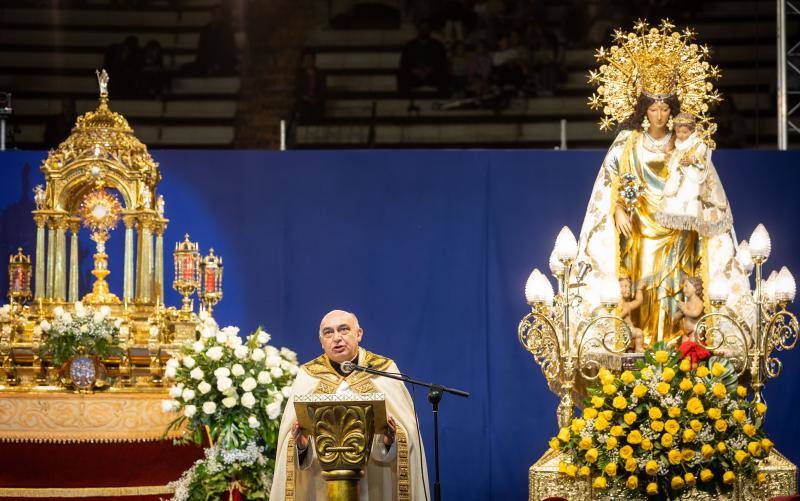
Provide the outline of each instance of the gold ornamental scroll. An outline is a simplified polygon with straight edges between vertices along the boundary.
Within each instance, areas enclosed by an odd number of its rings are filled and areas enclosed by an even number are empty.
[[[625,499],[631,501],[646,501],[647,498],[634,496],[622,484],[618,489],[613,488],[600,491],[591,487],[591,479],[583,478],[570,478],[558,472],[558,466],[562,459],[562,453],[549,449],[529,470],[529,501],[539,501],[551,497],[561,497],[572,501],[579,500],[608,501],[616,499]],[[774,448],[770,454],[759,466],[759,472],[766,473],[766,481],[757,485],[755,479],[738,478],[732,491],[725,494],[713,494],[690,488],[684,491],[679,499],[687,501],[767,501],[775,497],[794,495],[797,491],[797,467]]]
[[[81,394],[58,391],[47,392],[39,391],[0,391],[0,442],[52,442],[59,443],[82,442],[130,442],[153,441],[176,438],[182,434],[183,430],[176,430],[164,437],[164,431],[176,415],[162,411],[162,401],[169,396],[162,390],[150,392],[127,391]]]
[[[329,501],[357,501],[359,497],[359,483],[364,474],[370,456],[373,439],[376,433],[382,433],[387,427],[385,396],[381,393],[365,393],[359,394],[346,392],[339,394],[313,394],[296,396],[294,402],[296,413],[301,428],[307,434],[313,436],[315,450],[327,487],[327,496]]]

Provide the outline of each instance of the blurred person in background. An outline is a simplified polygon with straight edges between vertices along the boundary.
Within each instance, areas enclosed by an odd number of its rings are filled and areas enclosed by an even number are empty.
[[[443,44],[437,40],[431,37],[431,26],[426,20],[418,25],[418,36],[406,43],[402,50],[397,77],[399,92],[405,96],[410,95],[412,90],[427,86],[435,87],[439,95],[446,96],[449,90],[449,78],[447,53]]]

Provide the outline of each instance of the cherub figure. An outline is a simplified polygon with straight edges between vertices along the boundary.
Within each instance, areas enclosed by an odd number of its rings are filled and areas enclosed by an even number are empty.
[[[695,329],[698,321],[702,316],[704,311],[703,292],[703,282],[700,276],[685,278],[683,285],[684,302],[678,301],[677,304],[679,311],[673,318],[674,322],[681,321],[683,334],[680,340],[680,345],[688,341],[697,342]]]
[[[638,309],[643,302],[643,291],[641,287],[634,290],[630,276],[623,270],[619,278],[619,282],[621,293],[620,312],[620,316],[627,324],[631,332],[632,337],[631,344],[627,350],[639,353],[644,352],[644,338],[643,331],[634,325],[631,318],[632,312]]]
[[[46,200],[46,193],[44,188],[42,184],[38,184],[33,188],[34,196],[34,202],[37,210],[41,210],[44,209]]]

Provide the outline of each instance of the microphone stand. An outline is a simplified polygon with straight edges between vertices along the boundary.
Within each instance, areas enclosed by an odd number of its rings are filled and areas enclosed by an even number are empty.
[[[429,383],[414,379],[401,373],[394,373],[377,370],[370,367],[353,364],[353,370],[357,370],[371,374],[398,380],[414,385],[428,388],[428,400],[432,407],[434,426],[434,444],[435,468],[434,501],[441,501],[440,466],[438,421],[439,405],[444,393],[449,393],[466,398],[470,396],[468,392],[432,383]]]

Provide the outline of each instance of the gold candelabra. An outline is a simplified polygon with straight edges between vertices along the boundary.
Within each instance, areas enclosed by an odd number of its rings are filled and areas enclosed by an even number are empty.
[[[203,258],[200,263],[201,288],[199,296],[203,306],[209,313],[213,313],[213,307],[223,298],[222,285],[223,261],[221,257],[214,254],[214,249],[211,248],[208,255]]]
[[[713,311],[701,317],[697,322],[698,344],[711,351],[723,349],[733,361],[739,377],[749,369],[755,402],[764,402],[763,389],[767,379],[777,378],[782,370],[782,362],[772,354],[776,351],[786,351],[795,348],[798,337],[798,321],[795,315],[785,308],[794,300],[796,289],[795,280],[787,268],[783,267],[780,272],[774,272],[767,281],[763,281],[763,266],[771,252],[770,236],[764,226],[759,224],[751,236],[749,243],[745,241],[740,245],[737,259],[746,271],[755,270],[755,287],[753,293],[755,317],[752,327],[732,310],[725,305],[729,290],[722,276],[712,279],[709,294]]]
[[[555,296],[550,282],[538,269],[534,269],[525,286],[526,299],[532,311],[524,316],[518,325],[518,338],[523,347],[533,355],[534,359],[540,366],[551,389],[562,397],[556,411],[559,427],[566,426],[573,415],[575,406],[572,395],[579,377],[590,381],[596,379],[601,365],[597,356],[605,353],[620,354],[626,350],[632,338],[632,333],[626,322],[613,312],[621,299],[620,287],[616,277],[609,278],[604,284],[600,307],[591,312],[588,320],[573,325],[572,311],[577,309],[583,301],[580,292],[582,281],[591,268],[587,263],[576,263],[577,243],[571,231],[565,226],[559,234],[550,260],[551,270],[559,285],[559,292]]]
[[[183,295],[183,304],[181,312],[184,316],[191,315],[193,308],[190,296],[198,290],[199,286],[199,265],[200,261],[199,244],[195,242],[191,242],[187,233],[183,242],[177,243],[174,252],[175,278],[173,282],[173,288]]]

